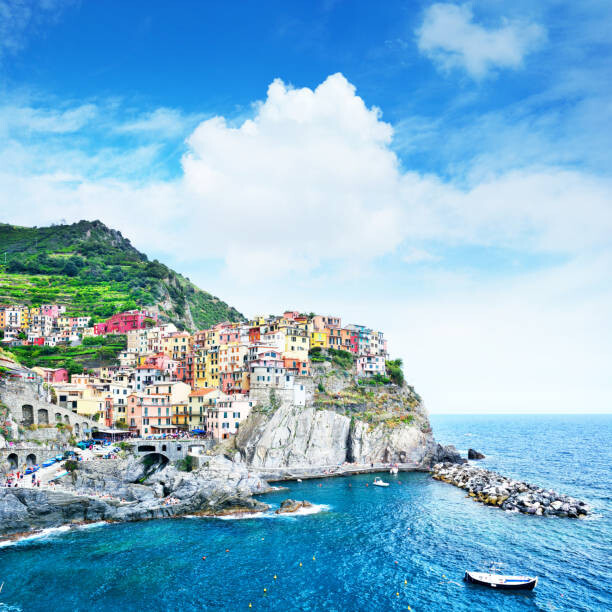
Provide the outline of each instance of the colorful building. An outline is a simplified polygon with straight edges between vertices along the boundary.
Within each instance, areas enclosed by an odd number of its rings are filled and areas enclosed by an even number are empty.
[[[94,335],[117,334],[125,334],[130,331],[139,329],[143,329],[149,325],[155,325],[157,322],[157,315],[145,310],[131,310],[113,315],[103,323],[94,324]]]

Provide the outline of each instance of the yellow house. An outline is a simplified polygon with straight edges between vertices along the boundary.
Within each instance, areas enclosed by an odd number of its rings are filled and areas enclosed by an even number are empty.
[[[307,361],[310,344],[308,336],[305,332],[297,328],[285,329],[285,349],[282,356],[292,359],[303,361]]]
[[[206,342],[205,346],[207,350],[212,350],[216,349],[219,345],[219,329],[213,328],[208,331],[206,338]]]
[[[188,399],[188,422],[189,430],[198,429],[204,429],[205,425],[206,413],[207,408],[214,405],[222,393],[217,389],[198,389],[191,392]]]
[[[191,352],[193,344],[190,334],[183,332],[179,332],[168,335],[162,338],[161,345],[162,352],[175,361],[180,361],[186,357],[187,353]]]
[[[312,349],[317,347],[324,348],[328,348],[328,333],[321,331],[314,331],[310,333],[310,345]]]
[[[213,389],[219,387],[219,354],[217,350],[211,350],[206,353],[205,359],[204,388]]]
[[[76,412],[80,415],[88,418],[92,418],[98,413],[102,418],[105,406],[105,398],[99,396],[97,397],[84,397],[77,400],[77,407]]]
[[[218,353],[219,372],[230,372],[241,368],[244,364],[244,359],[248,351],[247,345],[236,342],[233,342],[228,344],[220,345]]]
[[[22,311],[21,312],[21,328],[25,328],[29,327],[30,315],[29,310],[27,307],[23,307]]]
[[[189,426],[189,419],[188,402],[181,403],[175,404],[171,407],[172,420],[172,424],[182,429],[187,429]]]
[[[194,354],[193,361],[194,383],[194,388],[205,388],[206,363],[206,350],[201,350]]]
[[[5,312],[4,308],[0,308],[0,329],[4,329],[6,327],[5,318]]]

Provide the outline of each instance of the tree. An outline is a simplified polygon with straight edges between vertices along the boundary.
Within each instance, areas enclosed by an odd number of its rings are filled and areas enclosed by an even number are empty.
[[[65,264],[63,268],[63,273],[68,276],[72,277],[76,276],[79,272],[79,268],[77,266],[72,260],[68,260]]]
[[[402,369],[402,365],[403,363],[401,359],[397,359],[393,360],[386,361],[386,367],[390,380],[399,386],[403,386],[404,382],[404,375]]]

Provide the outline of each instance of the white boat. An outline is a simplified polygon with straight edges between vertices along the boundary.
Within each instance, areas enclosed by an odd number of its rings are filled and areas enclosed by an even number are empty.
[[[538,581],[538,577],[526,576],[517,576],[503,575],[491,573],[475,572],[465,571],[464,581],[471,583],[494,588],[508,590],[533,590],[537,585]]]
[[[397,466],[392,466],[390,470],[390,474],[398,474],[399,471]]]
[[[384,482],[381,478],[377,477],[376,477],[373,483],[374,486],[387,487],[389,486],[389,483]]]

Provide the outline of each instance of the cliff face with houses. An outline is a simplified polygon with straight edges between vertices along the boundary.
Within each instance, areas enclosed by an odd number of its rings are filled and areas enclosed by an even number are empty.
[[[421,399],[413,389],[404,383],[400,385],[368,386],[358,384],[354,370],[334,367],[332,363],[327,362],[314,367],[310,386],[306,390],[305,406],[294,405],[270,391],[259,397],[259,401],[237,435],[236,446],[245,462],[251,466],[267,470],[274,476],[274,470],[285,468],[302,469],[330,469],[346,462],[365,465],[372,463],[402,463],[425,468],[442,457],[452,460],[457,460],[452,449],[444,449],[435,442],[427,414]]]

